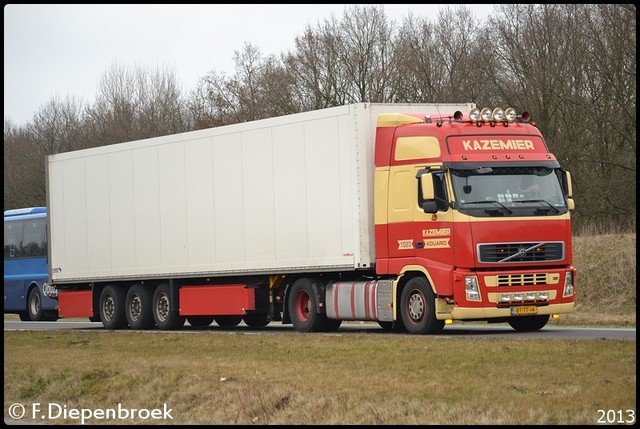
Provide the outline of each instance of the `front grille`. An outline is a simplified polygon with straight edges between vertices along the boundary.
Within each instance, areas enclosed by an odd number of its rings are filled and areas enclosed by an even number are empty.
[[[528,243],[502,243],[484,244],[478,245],[478,257],[480,263],[523,263],[561,261],[564,257],[564,242],[530,242]]]
[[[497,275],[497,286],[519,286],[540,285],[548,283],[546,273],[538,273],[534,274],[519,274]]]

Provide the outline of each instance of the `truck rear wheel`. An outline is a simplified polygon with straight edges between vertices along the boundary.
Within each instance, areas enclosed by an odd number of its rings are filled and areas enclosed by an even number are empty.
[[[152,310],[153,300],[153,291],[149,288],[136,283],[129,290],[126,297],[126,302],[125,306],[126,310],[126,317],[131,329],[140,330],[153,328],[155,324]]]
[[[536,315],[534,316],[522,316],[513,318],[508,321],[509,325],[514,329],[519,332],[527,332],[536,331],[542,329],[547,323],[549,319],[550,315]]]
[[[295,329],[300,332],[314,332],[333,331],[337,330],[341,323],[341,320],[329,320],[326,315],[317,312],[317,298],[313,288],[314,280],[304,278],[296,281],[293,285],[289,294],[288,303],[289,315],[292,323]]]
[[[400,305],[401,318],[404,326],[409,333],[414,334],[432,334],[440,332],[444,326],[444,321],[435,319],[435,295],[426,279],[420,277],[416,277],[409,280],[402,290]]]
[[[99,305],[100,319],[106,329],[124,329],[127,325],[127,320],[125,314],[125,301],[126,295],[123,289],[112,285],[108,285],[103,289],[100,296]]]
[[[180,316],[178,310],[173,310],[174,305],[170,287],[168,283],[161,283],[156,289],[153,295],[153,318],[158,328],[162,330],[171,330],[180,329],[185,323],[185,316]]]

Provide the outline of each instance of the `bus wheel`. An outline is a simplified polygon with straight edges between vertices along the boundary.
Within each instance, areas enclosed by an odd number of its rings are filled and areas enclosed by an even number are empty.
[[[145,287],[139,284],[134,284],[129,290],[126,297],[126,317],[131,329],[137,330],[141,330],[153,328],[155,324],[152,308],[153,302],[153,290],[148,287]]]
[[[402,290],[400,305],[400,309],[402,321],[408,332],[412,334],[431,334],[440,332],[444,326],[444,321],[435,319],[435,296],[427,280],[421,277],[416,277],[409,280]]]
[[[156,289],[153,295],[153,315],[155,322],[159,329],[166,330],[172,330],[179,329],[184,325],[186,317],[180,316],[178,310],[172,310],[173,304],[173,300],[171,296],[171,291],[168,283],[161,283]]]
[[[100,297],[99,305],[100,319],[106,329],[122,329],[127,327],[127,319],[125,315],[125,300],[126,296],[125,292],[122,288],[111,285],[108,285],[102,291]]]
[[[28,320],[33,321],[39,321],[43,320],[44,313],[41,307],[42,305],[42,301],[38,287],[33,287],[29,292],[27,308]]]
[[[189,316],[185,319],[191,326],[196,327],[204,327],[208,326],[213,322],[214,318],[213,316]]]
[[[236,315],[227,315],[223,316],[216,316],[215,319],[216,323],[222,328],[233,327],[237,326],[242,320],[242,316]]]
[[[542,329],[547,323],[549,319],[550,315],[538,315],[536,316],[522,316],[513,318],[508,321],[509,325],[514,329],[519,332],[527,332],[536,331]]]

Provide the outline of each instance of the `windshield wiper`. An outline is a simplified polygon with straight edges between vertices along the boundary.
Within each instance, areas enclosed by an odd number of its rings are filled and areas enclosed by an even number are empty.
[[[495,200],[485,200],[483,201],[478,201],[466,202],[462,203],[462,205],[466,205],[487,204],[495,204],[499,206],[509,213],[510,215],[514,212],[508,208],[501,203]]]
[[[561,212],[557,208],[547,201],[543,199],[530,199],[528,200],[515,200],[511,202],[514,203],[542,203],[547,205],[557,213]]]

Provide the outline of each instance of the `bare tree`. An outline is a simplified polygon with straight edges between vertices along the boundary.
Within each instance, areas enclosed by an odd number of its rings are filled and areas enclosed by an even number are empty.
[[[336,55],[342,66],[342,73],[348,84],[346,98],[346,102],[385,102],[393,98],[393,94],[391,82],[395,72],[393,65],[393,34],[395,30],[395,23],[387,18],[382,5],[361,6],[353,5],[345,9],[342,20],[337,27],[337,43],[333,46],[336,50]]]
[[[5,175],[5,207],[13,208],[46,205],[46,188],[45,171],[46,155],[82,148],[85,140],[82,138],[81,105],[77,100],[68,97],[64,102],[54,97],[37,111],[32,122],[20,127],[15,127],[5,121],[5,157],[4,161]]]
[[[182,100],[181,92],[173,72],[167,69],[158,69],[153,73],[142,67],[133,69],[113,64],[103,76],[98,86],[98,92],[95,103],[86,110],[86,124],[88,134],[92,136],[91,146],[99,146],[180,132],[190,129],[186,107],[186,102]]]
[[[346,104],[346,83],[342,71],[342,63],[338,55],[337,21],[333,16],[316,28],[307,27],[303,35],[295,39],[296,51],[288,54],[285,58],[287,72],[291,77],[295,90],[295,97],[302,110],[313,110]]]

